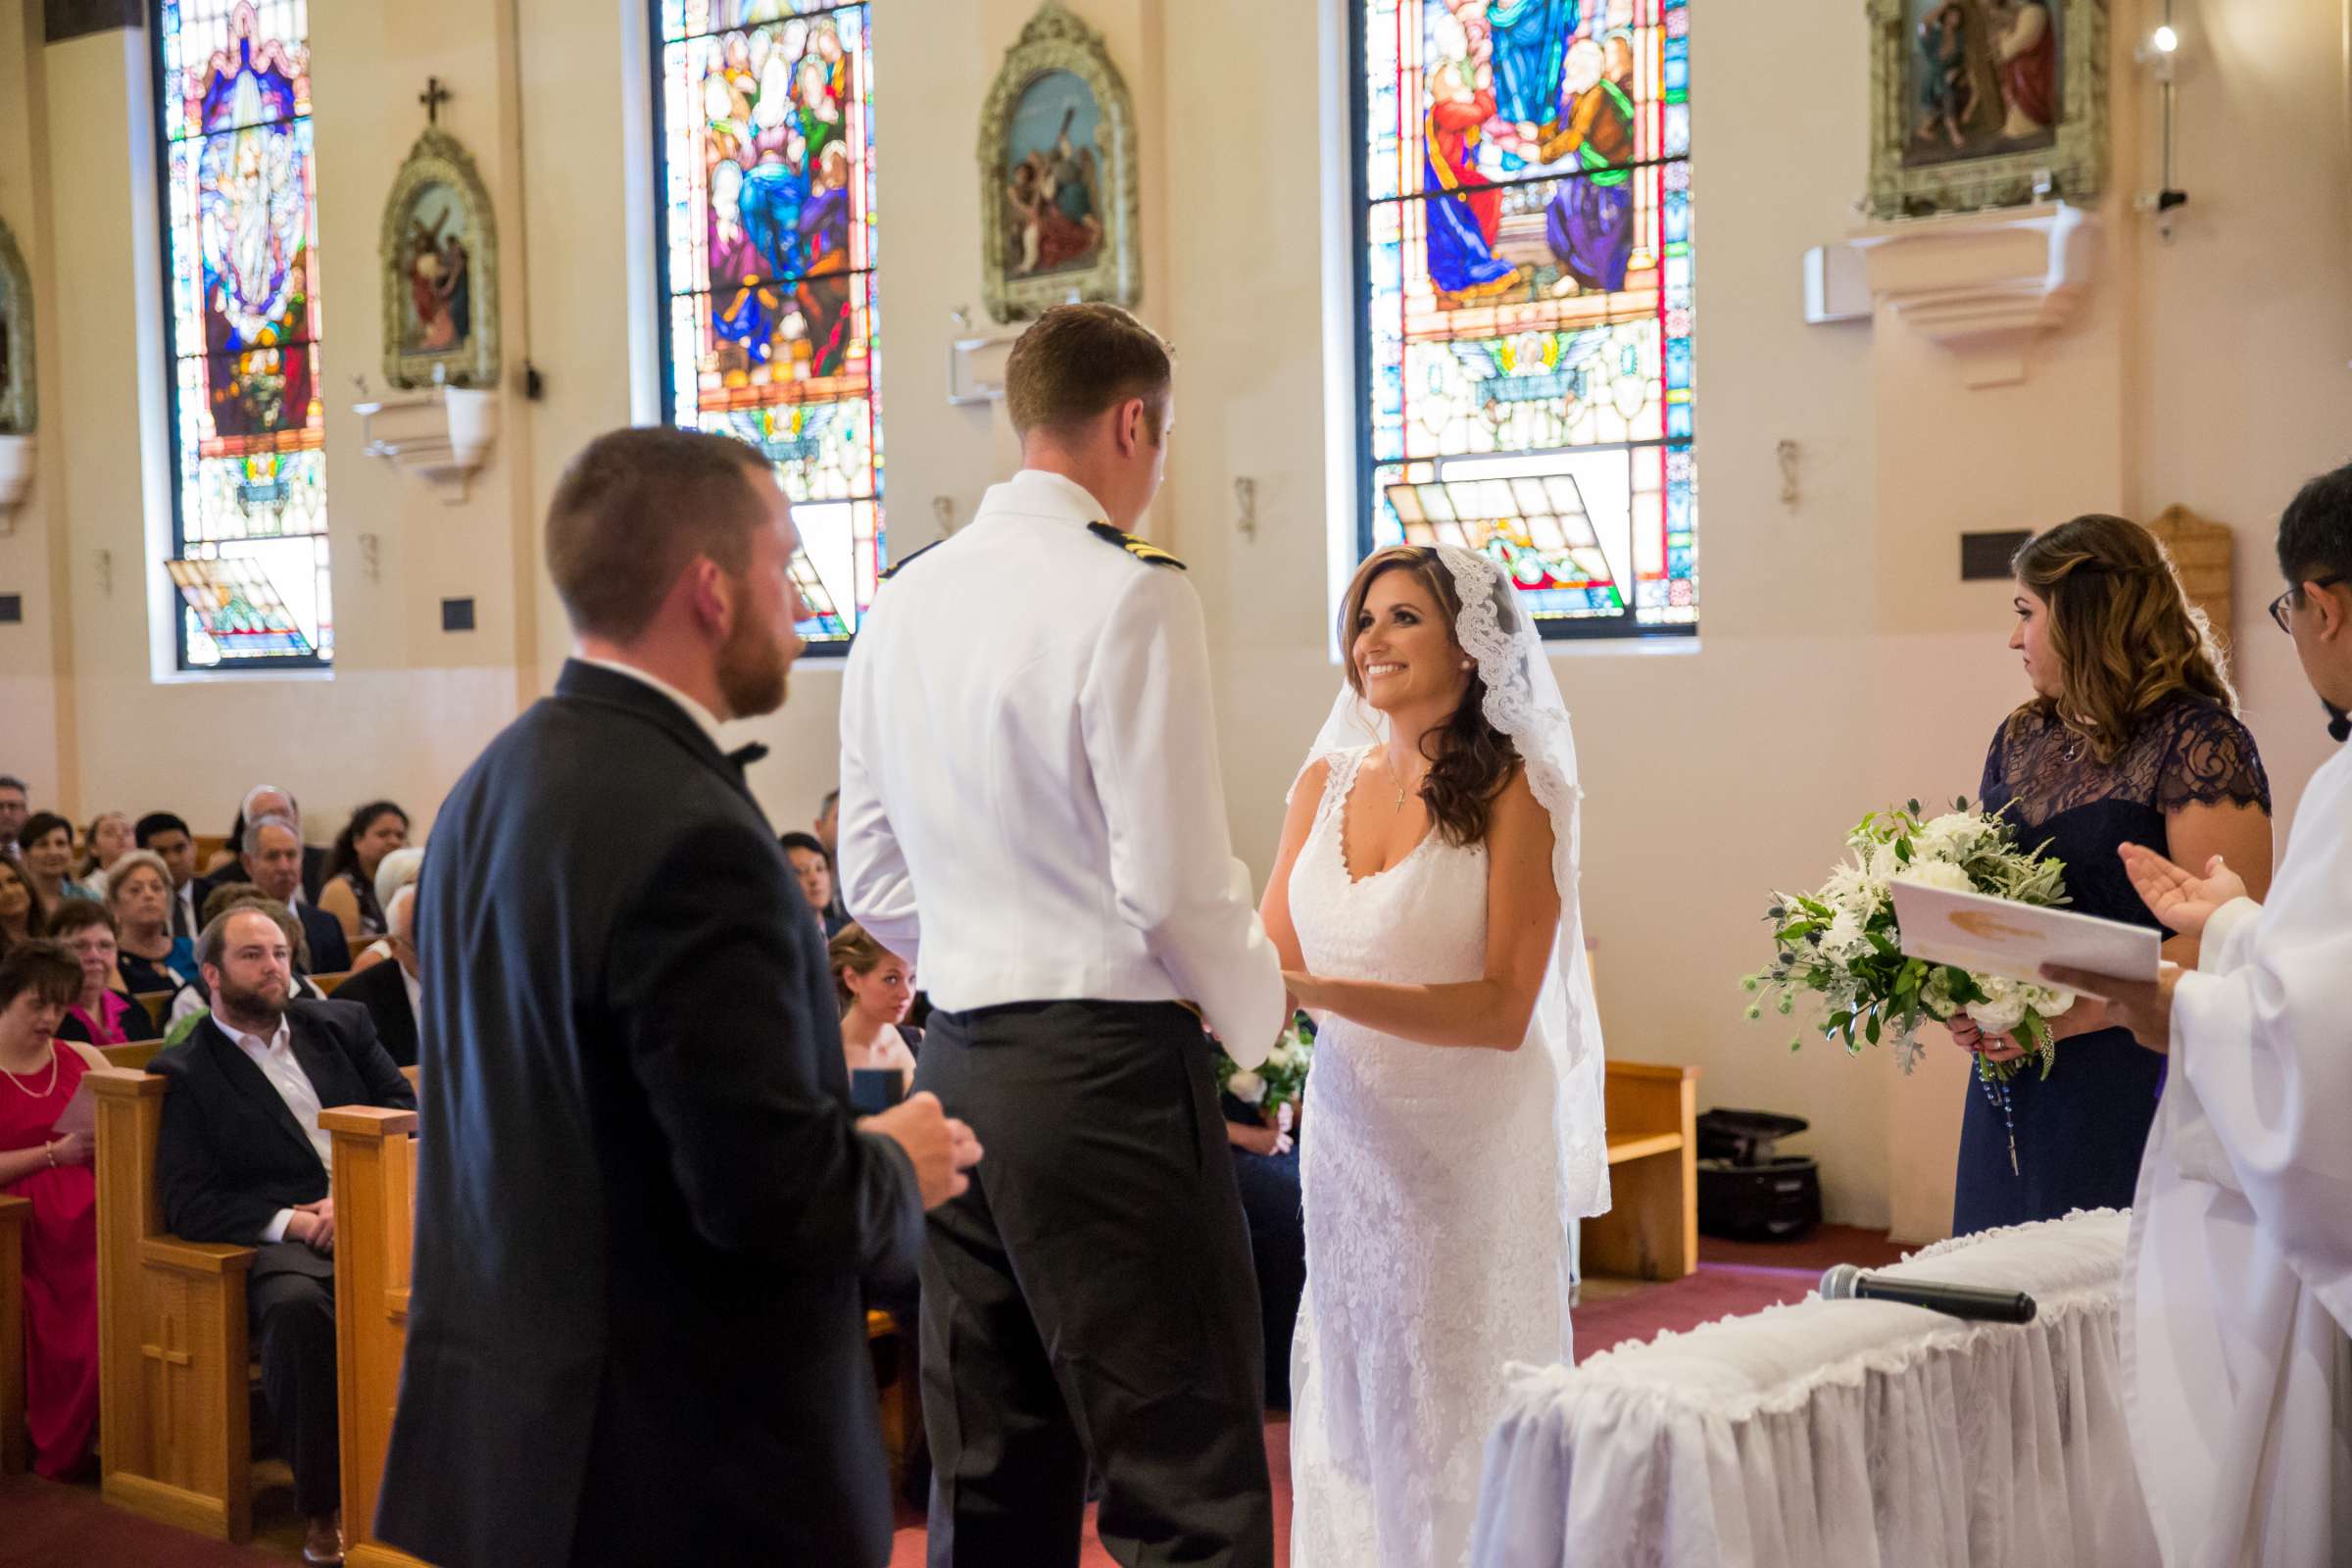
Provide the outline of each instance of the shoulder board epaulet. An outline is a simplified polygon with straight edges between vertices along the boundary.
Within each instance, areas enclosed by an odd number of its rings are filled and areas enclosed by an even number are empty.
[[[924,555],[939,547],[946,540],[939,540],[914,551],[894,564],[880,574],[878,581],[888,582]]]
[[[1099,538],[1118,546],[1137,559],[1151,564],[1170,566],[1180,570],[1188,569],[1182,561],[1168,552],[1116,527],[1105,521],[1096,521],[1089,524],[1089,531]]]

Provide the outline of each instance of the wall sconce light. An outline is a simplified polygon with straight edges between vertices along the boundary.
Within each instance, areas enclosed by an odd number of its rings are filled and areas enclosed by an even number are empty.
[[[2188,201],[2188,194],[2175,185],[2177,134],[2177,71],[2181,39],[2172,21],[2172,0],[2166,0],[2164,20],[2135,50],[2135,59],[2150,72],[2160,85],[2162,169],[2159,190],[2138,193],[2133,200],[2135,210],[2156,216],[2159,237],[2168,243],[2174,235],[2174,214]]]

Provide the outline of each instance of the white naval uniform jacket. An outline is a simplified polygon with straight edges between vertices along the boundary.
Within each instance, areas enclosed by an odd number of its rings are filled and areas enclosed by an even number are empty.
[[[1284,982],[1253,905],[1247,868],[1233,856],[1215,751],[1205,636],[1198,596],[1174,559],[1089,527],[1106,515],[1086,489],[1057,474],[1026,469],[989,491],[968,527],[902,564],[881,588],[849,657],[843,695],[839,852],[846,906],[870,935],[918,968],[923,987],[943,1011],[1059,1000],[1190,1001],[1242,1065],[1262,1060],[1283,1021]]]

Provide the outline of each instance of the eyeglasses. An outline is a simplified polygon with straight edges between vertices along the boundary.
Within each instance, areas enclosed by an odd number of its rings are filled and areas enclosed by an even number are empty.
[[[2290,607],[2302,591],[2302,584],[2287,589],[2269,605],[2269,613],[2281,631],[2291,634],[2291,624],[2288,617]],[[2312,586],[2327,587],[2342,583],[2345,579],[2339,573],[2312,580]]]

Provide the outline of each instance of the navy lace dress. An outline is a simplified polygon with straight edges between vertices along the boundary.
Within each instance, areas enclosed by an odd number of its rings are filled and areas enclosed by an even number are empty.
[[[2192,804],[2255,804],[2270,811],[2270,787],[2249,730],[2220,705],[2181,695],[2150,711],[2121,757],[2104,764],[2041,704],[2031,704],[2009,716],[1989,748],[1980,794],[1987,810],[2008,806],[2023,847],[2041,846],[2064,862],[2071,909],[2161,929],[2132,889],[2116,852],[2129,841],[2168,854],[2167,813]],[[2062,1216],[2074,1208],[2129,1207],[2162,1084],[2164,1060],[2118,1028],[2061,1039],[2047,1079],[2031,1063],[2010,1080],[2007,1090],[2015,1132],[2016,1167],[2012,1168],[2009,1125],[1997,1101],[1971,1072],[1959,1157],[1953,1222],[1955,1235]]]

